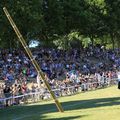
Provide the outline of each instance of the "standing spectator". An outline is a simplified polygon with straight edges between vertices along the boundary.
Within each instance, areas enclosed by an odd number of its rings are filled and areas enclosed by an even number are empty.
[[[4,89],[3,90],[5,97],[5,98],[9,98],[11,95],[11,90],[10,86],[6,85]],[[7,99],[5,105],[8,106],[8,102],[9,102]]]

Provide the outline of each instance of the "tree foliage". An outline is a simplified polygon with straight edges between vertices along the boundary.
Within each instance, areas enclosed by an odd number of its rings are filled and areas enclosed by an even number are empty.
[[[68,43],[75,40],[73,36],[71,40],[70,41],[69,36],[75,34],[76,32],[78,36],[84,36],[84,42],[88,40],[88,39],[91,40],[92,44],[95,44],[97,39],[101,40],[101,43],[106,43],[104,39],[105,38],[109,40],[113,44],[113,48],[114,48],[116,44],[115,43],[119,44],[120,43],[119,39],[120,35],[120,1],[118,0],[19,0],[15,1],[9,0],[3,1],[5,0],[1,0],[0,9],[0,26],[1,30],[0,39],[0,43],[1,47],[15,47],[16,45],[16,40],[17,38],[4,13],[2,9],[5,5],[7,7],[10,13],[16,24],[25,38],[27,42],[31,39],[37,39],[42,40],[47,43],[51,43],[52,40],[54,45],[55,44],[67,49],[70,47]],[[77,40],[82,40],[77,38]]]

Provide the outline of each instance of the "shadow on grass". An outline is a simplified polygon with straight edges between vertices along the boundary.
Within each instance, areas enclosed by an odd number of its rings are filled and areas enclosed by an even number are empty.
[[[23,119],[26,120],[71,120],[78,119],[79,117],[79,119],[83,117],[85,117],[85,115],[81,115],[79,116],[75,116],[65,117],[61,116],[63,117],[60,116],[59,118],[46,118],[46,116],[36,116],[31,118]]]
[[[62,103],[62,107],[63,105],[65,110],[70,110],[85,109],[99,107],[112,106],[116,105],[120,105],[120,97],[114,97],[112,98],[106,98],[92,99],[87,100],[73,101],[68,102],[64,103]]]
[[[53,113],[57,111],[57,109],[54,103],[50,103],[52,104],[37,105],[25,106],[16,106],[3,109],[0,110],[0,119],[3,120],[24,120],[22,119],[29,120],[43,120],[41,119],[45,118],[45,114],[48,113]],[[63,102],[62,105],[65,111],[74,110],[86,109],[91,108],[102,107],[109,106],[120,105],[120,97],[114,97],[112,98],[105,98],[93,99],[85,100],[73,101]],[[66,117],[62,117],[61,115],[61,117],[54,119],[55,118],[51,119],[45,119],[48,120],[70,120],[80,117],[86,117],[84,116],[78,116]],[[39,116],[40,119],[36,118],[37,119],[32,119],[29,117],[35,116],[35,115]],[[31,119],[26,119],[28,117]],[[18,118],[20,119],[15,119]]]
[[[45,119],[48,120],[73,120],[78,118],[85,117],[83,116],[73,116],[75,117],[72,116],[70,117],[63,117],[57,118]]]

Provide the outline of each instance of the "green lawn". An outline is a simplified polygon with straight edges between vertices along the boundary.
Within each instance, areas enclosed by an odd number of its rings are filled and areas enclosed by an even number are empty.
[[[26,105],[22,106],[16,106],[3,109],[0,110],[0,120],[120,120],[120,90],[117,89],[117,86],[113,86],[113,87],[106,88],[93,91],[86,92],[71,96],[59,98],[60,103],[61,102],[64,109],[65,110],[64,113],[58,113],[55,105],[53,101],[49,101],[33,104]]]

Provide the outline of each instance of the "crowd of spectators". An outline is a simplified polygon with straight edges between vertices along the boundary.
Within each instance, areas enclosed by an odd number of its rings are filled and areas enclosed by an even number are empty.
[[[93,82],[109,82],[108,79],[116,78],[117,76],[117,70],[119,70],[120,62],[120,51],[119,49],[111,50],[107,50],[103,47],[99,46],[89,46],[88,48],[80,49],[62,50],[51,48],[41,48],[33,49],[32,51],[34,58],[35,59],[36,59],[40,66],[42,70],[46,75],[48,79],[48,81],[50,85],[53,89],[64,87],[81,85],[82,83]],[[7,97],[11,96],[12,94],[14,96],[23,94],[29,91],[35,92],[38,88],[38,86],[33,84],[29,90],[28,86],[28,83],[32,81],[30,80],[32,79],[36,81],[37,73],[30,60],[24,51],[24,50],[17,49],[13,50],[1,49],[0,52],[0,80],[4,81],[5,84],[0,84],[0,98]],[[40,84],[43,84],[42,80]]]

